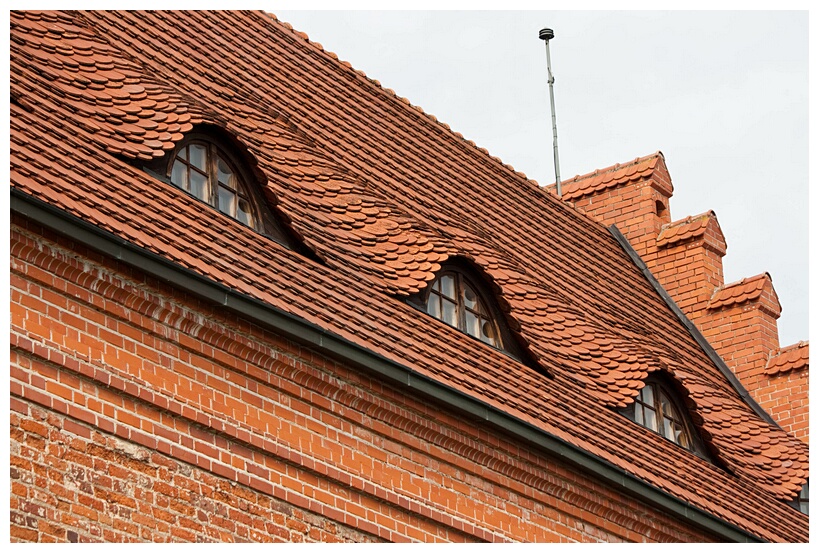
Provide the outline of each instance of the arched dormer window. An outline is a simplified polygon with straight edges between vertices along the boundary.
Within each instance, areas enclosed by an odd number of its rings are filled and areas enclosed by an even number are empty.
[[[258,208],[254,204],[248,185],[229,155],[213,142],[201,137],[187,140],[175,151],[170,173],[171,183],[216,208],[223,213],[257,230],[261,220]]]
[[[236,140],[221,128],[202,124],[186,135],[176,148],[161,158],[146,162],[142,167],[153,176],[182,190],[215,209],[277,242],[315,260],[319,260],[288,228],[279,222],[279,218],[271,208],[264,190],[264,175],[257,170],[251,154]]]
[[[498,326],[478,291],[478,289],[463,273],[450,270],[440,274],[430,287],[426,302],[427,313],[496,348],[503,349],[503,343]]]
[[[423,289],[407,298],[408,303],[423,312],[502,352],[527,366],[548,375],[548,371],[541,366],[528,348],[526,343],[518,333],[520,328],[514,318],[504,315],[509,306],[501,296],[493,294],[490,282],[480,268],[467,259],[454,256],[442,264],[434,279]]]
[[[704,447],[677,392],[665,378],[653,376],[647,379],[646,383],[633,403],[621,411],[625,416],[684,448],[704,457],[706,456]]]

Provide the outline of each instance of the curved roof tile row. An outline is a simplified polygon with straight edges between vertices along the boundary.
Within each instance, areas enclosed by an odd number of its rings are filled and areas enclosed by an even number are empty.
[[[577,175],[571,179],[562,182],[562,196],[564,200],[573,201],[587,195],[598,193],[603,190],[627,183],[645,179],[652,175],[656,168],[659,161],[663,159],[663,154],[659,151],[652,154],[639,158],[625,164],[617,164],[582,175]],[[555,185],[550,185],[547,189],[553,189]]]
[[[728,284],[716,289],[709,302],[708,309],[717,309],[734,305],[740,304],[760,298],[765,290],[768,289],[775,304],[773,308],[778,314],[781,310],[781,308],[769,274],[767,272],[762,274],[746,278],[736,282]]]
[[[224,12],[12,13],[12,92],[11,185],[215,280],[302,318],[461,390],[588,451],[658,487],[768,539],[801,539],[799,515],[779,501],[793,498],[807,477],[807,447],[784,432],[760,420],[718,372],[603,227],[574,212],[523,177],[265,14]],[[254,157],[267,194],[294,231],[327,262],[326,266],[302,258],[225,217],[218,216],[176,188],[162,183],[108,153],[124,158],[158,157],[196,122],[222,124]],[[416,311],[401,299],[424,288],[444,261],[460,255],[475,262],[493,286],[497,286],[504,311],[550,378]],[[688,392],[688,404],[705,439],[737,478],[631,423],[615,411],[633,400],[648,373],[662,369],[674,376]],[[103,76],[112,106],[100,106],[83,98],[65,101],[77,81],[53,82],[36,68],[72,64],[77,57],[85,59],[85,78]],[[654,168],[661,153],[587,179],[590,187],[605,186],[613,179],[642,178]],[[129,109],[105,110],[114,105],[107,66],[127,74],[128,83],[140,86],[117,98]],[[135,146],[149,120],[162,126],[162,147],[143,152]],[[43,30],[45,22],[74,30],[67,35]]]
[[[769,359],[765,369],[765,374],[771,375],[775,375],[804,370],[807,370],[809,366],[809,342],[799,342],[799,343],[780,349],[773,353]]]
[[[673,222],[663,226],[657,238],[657,247],[667,247],[673,244],[704,235],[709,224],[713,220],[717,225],[717,230],[719,228],[715,212],[709,211],[700,215],[688,217],[679,221]]]

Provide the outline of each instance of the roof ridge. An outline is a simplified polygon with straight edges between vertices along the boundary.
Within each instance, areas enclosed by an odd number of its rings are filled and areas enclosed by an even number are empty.
[[[670,228],[675,226],[684,224],[692,222],[696,220],[712,216],[716,219],[716,214],[712,209],[697,215],[690,215],[682,219],[668,223],[662,226],[662,229]]]
[[[325,54],[347,70],[352,72],[363,78],[391,97],[396,99],[403,104],[411,108],[448,132],[487,156],[505,169],[510,171],[520,178],[540,188],[536,180],[530,178],[524,173],[515,169],[511,164],[506,163],[498,157],[491,154],[487,148],[477,145],[474,141],[467,138],[461,133],[452,129],[450,125],[440,120],[433,114],[426,112],[421,106],[411,103],[409,99],[399,95],[392,89],[383,86],[379,80],[369,77],[363,70],[357,69],[348,61],[342,59],[335,53],[324,48],[322,44],[309,38],[308,34],[294,28],[292,24],[279,19],[275,14],[268,12],[263,12],[268,18],[284,27],[313,47],[318,51]]]
[[[724,284],[716,289],[715,294],[722,290],[749,283],[767,277],[768,280],[772,282],[772,278],[768,272],[764,272],[750,277],[745,277],[738,281],[735,281],[730,283]]]
[[[581,175],[579,174],[572,178],[563,182],[577,182],[621,169],[627,168],[638,164],[653,158],[662,158],[664,161],[664,156],[659,149],[651,154],[636,158],[624,163],[616,163],[613,165],[607,167],[594,169],[593,171]]]

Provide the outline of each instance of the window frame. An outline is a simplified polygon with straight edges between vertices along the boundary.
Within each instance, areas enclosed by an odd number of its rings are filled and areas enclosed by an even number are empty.
[[[435,279],[428,284],[423,299],[423,304],[427,314],[496,349],[505,350],[505,340],[498,321],[497,313],[495,313],[480,287],[462,271],[451,268],[447,268],[438,272]],[[468,326],[468,317],[470,313],[478,323],[479,333],[486,323],[490,325],[494,338],[494,343],[470,332]],[[455,305],[456,324],[452,324],[443,317],[443,307],[447,302]],[[455,298],[446,295],[443,289],[443,281],[445,277],[452,277]],[[430,299],[434,296],[439,297],[439,317],[429,311]],[[475,296],[474,307],[468,306],[466,296],[467,289],[472,291]],[[439,289],[435,289],[438,284]]]
[[[176,190],[221,213],[219,209],[207,201],[201,199],[171,182],[173,165],[179,151],[193,141],[201,141],[214,144],[227,160],[230,166],[240,177],[244,184],[257,218],[252,227],[229,215],[225,215],[244,227],[259,233],[268,238],[319,263],[326,263],[304,244],[301,238],[283,222],[282,215],[275,208],[276,198],[268,198],[265,190],[266,176],[259,168],[252,154],[237,140],[223,128],[205,124],[198,125],[163,156],[140,164],[141,169],[158,180],[171,186]]]
[[[626,407],[619,411],[632,421],[682,448],[710,461],[706,448],[696,428],[676,386],[666,377],[658,375],[651,375],[646,380],[637,397]],[[670,420],[677,423],[681,428],[680,436],[684,436],[686,443],[667,435],[665,420]],[[642,406],[644,414],[646,408],[654,412],[656,429],[647,424],[645,416],[638,417],[638,406]],[[647,389],[651,389],[653,407],[649,407],[643,397]],[[663,398],[677,419],[667,416],[663,411]]]
[[[188,134],[169,155],[165,175],[174,186],[236,221],[260,232],[267,228],[259,200],[254,192],[254,182],[238,158],[224,142],[206,133],[197,132]],[[230,170],[233,177],[234,211],[238,213],[239,200],[245,200],[249,206],[249,222],[244,221],[234,213],[222,209],[219,204],[220,181],[218,164],[219,160],[223,161]],[[192,171],[206,176],[207,197],[202,197],[191,190],[190,175]],[[206,153],[206,172],[193,164],[189,152],[192,145],[203,146]],[[187,188],[174,182],[173,171],[178,160],[187,168]],[[180,159],[180,153],[187,150],[187,159]],[[282,234],[280,229],[276,229],[276,234]]]

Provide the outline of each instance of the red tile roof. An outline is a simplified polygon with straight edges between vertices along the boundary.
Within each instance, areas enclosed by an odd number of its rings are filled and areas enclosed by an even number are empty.
[[[807,370],[809,366],[809,342],[800,342],[784,348],[781,348],[771,355],[765,369],[765,374],[770,375],[775,375],[804,370]]]
[[[562,196],[564,200],[572,201],[586,195],[597,193],[608,188],[612,188],[630,182],[634,182],[650,178],[658,168],[660,164],[664,164],[664,156],[660,151],[637,159],[625,164],[617,164],[582,175],[578,175],[571,179],[562,182]],[[550,191],[555,189],[555,184],[545,187]],[[667,193],[671,195],[670,182],[669,180]]]
[[[772,284],[771,277],[767,272],[753,277],[745,278],[737,282],[727,284],[717,289],[714,293],[708,305],[709,310],[743,303],[754,300],[761,297],[767,287],[775,304],[774,308],[777,313],[782,310]]]
[[[705,233],[708,226],[711,221],[716,222],[716,214],[712,211],[707,212],[696,216],[690,216],[682,220],[670,223],[663,226],[657,238],[657,246],[664,247],[693,238],[701,236]]]
[[[83,14],[11,12],[11,185],[17,189],[227,286],[308,321],[511,414],[766,540],[806,540],[804,520],[781,500],[794,498],[807,477],[807,446],[759,418],[728,383],[607,232],[435,120],[266,14],[229,12],[93,12]],[[132,158],[159,155],[198,122],[219,125],[235,136],[256,162],[267,195],[287,224],[325,263],[313,262],[220,214],[133,165]],[[442,262],[457,256],[470,259],[494,286],[513,328],[550,378],[412,308],[403,298],[426,286]],[[704,437],[732,475],[623,418],[615,409],[632,401],[649,372],[666,371],[685,386],[692,413]],[[610,170],[612,177],[589,178],[589,187],[648,176],[662,158],[659,153]],[[161,147],[150,147],[139,133],[155,122]],[[151,91],[118,94],[117,82]],[[99,72],[122,72],[123,80],[101,79]]]

